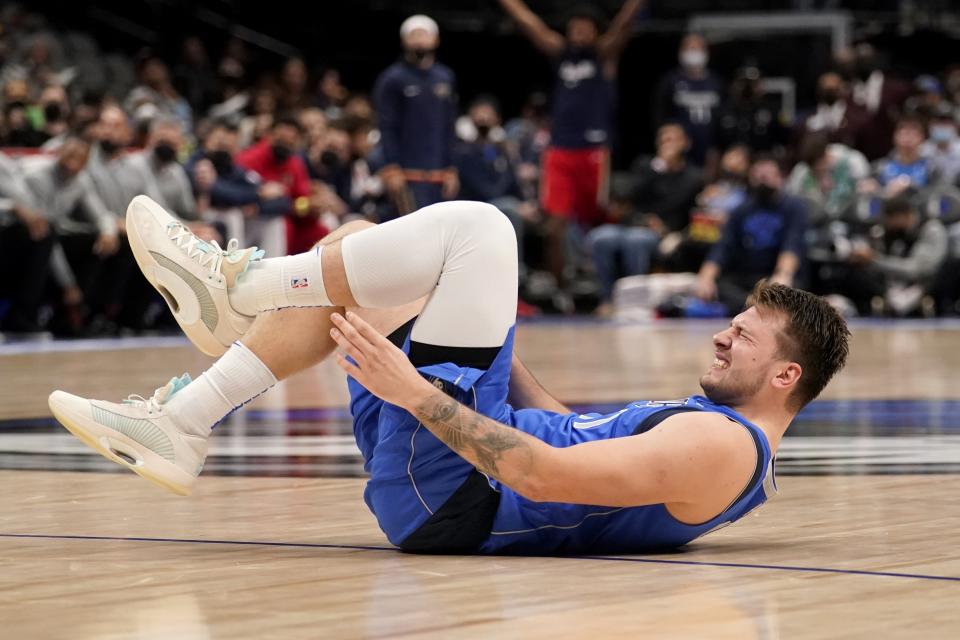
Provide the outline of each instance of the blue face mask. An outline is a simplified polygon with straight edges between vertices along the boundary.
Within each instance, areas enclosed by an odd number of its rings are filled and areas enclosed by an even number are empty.
[[[933,142],[941,143],[952,142],[956,137],[956,131],[954,127],[947,125],[933,125],[930,129],[930,137]]]

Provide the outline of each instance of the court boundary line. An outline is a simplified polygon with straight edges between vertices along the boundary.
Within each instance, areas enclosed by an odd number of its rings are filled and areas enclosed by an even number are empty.
[[[512,556],[514,557],[534,557],[655,564],[786,571],[900,578],[953,582],[960,582],[960,577],[910,573],[800,566],[718,562],[611,556],[573,555],[569,556]],[[159,542],[183,544],[232,545],[295,548],[337,549],[366,551],[383,551],[400,552],[398,548],[392,547],[321,543],[305,543],[270,541],[257,541],[115,536],[107,536],[55,534],[20,534],[0,533],[1,539],[79,540],[96,541]],[[510,557],[511,556],[487,556],[489,557]]]

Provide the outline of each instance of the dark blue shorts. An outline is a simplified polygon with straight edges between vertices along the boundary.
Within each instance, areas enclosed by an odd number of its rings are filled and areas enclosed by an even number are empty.
[[[474,552],[489,534],[500,497],[485,476],[434,436],[411,414],[374,396],[352,378],[348,378],[354,433],[370,478],[365,490],[364,498],[390,542],[405,550],[424,552]],[[493,419],[502,420],[512,411],[506,404],[515,330],[511,328],[504,344],[496,353],[488,367],[482,368],[446,363],[417,367],[421,374],[460,402]],[[409,355],[411,346],[408,336],[404,336],[403,348]]]

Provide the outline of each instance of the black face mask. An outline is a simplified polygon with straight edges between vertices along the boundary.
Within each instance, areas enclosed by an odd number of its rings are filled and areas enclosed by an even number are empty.
[[[159,164],[167,164],[174,161],[176,158],[177,152],[174,146],[166,142],[162,142],[155,145],[153,153]]]
[[[213,165],[219,176],[228,172],[229,173],[233,165],[232,155],[227,150],[216,150],[208,153],[207,158]]]
[[[111,156],[119,150],[120,146],[113,141],[108,139],[103,139],[105,140],[100,140],[98,144],[102,152],[107,156]]]
[[[838,102],[840,98],[839,90],[827,89],[818,92],[817,96],[819,102],[831,106]]]
[[[44,117],[46,122],[51,123],[60,121],[64,115],[62,106],[60,103],[52,102],[44,105]]]
[[[421,64],[424,60],[434,53],[434,49],[422,48],[414,48],[406,51],[405,56],[408,62],[417,65]]]
[[[336,170],[340,165],[340,158],[336,153],[330,150],[324,150],[320,156],[320,163],[329,170]]]
[[[775,202],[778,194],[778,190],[766,184],[760,184],[752,187],[751,192],[757,204],[761,206],[770,206]]]
[[[915,240],[917,235],[917,230],[913,228],[909,229],[887,229],[884,233],[884,239],[889,244],[899,241],[901,241],[911,245]]]
[[[283,163],[287,161],[292,156],[292,151],[290,148],[278,143],[274,143],[271,147],[272,154],[276,162]]]
[[[879,67],[875,61],[871,59],[860,60],[856,65],[855,70],[856,77],[863,81],[866,81],[874,71],[878,70]]]
[[[475,124],[479,139],[486,139],[489,135],[492,128],[489,124]]]

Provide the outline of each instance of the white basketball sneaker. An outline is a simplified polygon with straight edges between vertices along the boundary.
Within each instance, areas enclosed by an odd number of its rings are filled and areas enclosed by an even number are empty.
[[[121,403],[85,399],[59,390],[49,395],[48,404],[53,414],[62,425],[87,445],[108,459],[130,469],[139,475],[179,495],[189,495],[207,457],[208,437],[185,433],[178,426],[174,417],[166,411],[165,404],[170,398],[191,381],[188,373],[178,378],[173,378],[149,398],[133,395]]]
[[[215,242],[207,242],[198,238],[182,223],[147,196],[139,195],[131,201],[126,213],[126,229],[132,251],[140,268],[149,282],[162,294],[181,328],[194,345],[207,355],[219,356],[248,329],[254,318],[237,312],[228,301],[228,289],[234,286],[238,276],[245,272],[250,262],[262,259],[263,252],[255,247],[239,250],[237,239],[231,239],[225,251]]]

